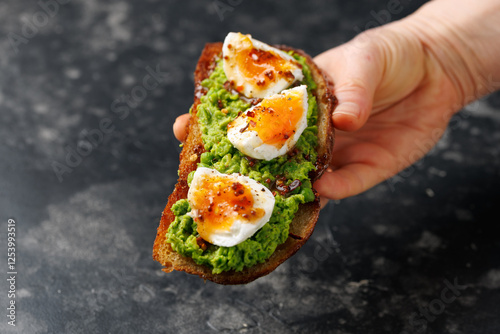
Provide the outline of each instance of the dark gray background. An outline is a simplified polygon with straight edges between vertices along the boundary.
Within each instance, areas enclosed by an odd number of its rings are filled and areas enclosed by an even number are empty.
[[[171,131],[175,117],[189,110],[193,95],[192,73],[204,43],[223,40],[228,31],[246,32],[266,42],[288,44],[314,55],[351,39],[358,31],[378,24],[375,14],[387,9],[389,1],[333,1],[253,2],[248,0],[228,1],[128,1],[66,0],[56,7],[52,1],[15,0],[0,3],[0,252],[0,333],[198,333],[202,332],[257,333],[494,333],[500,332],[500,241],[497,212],[500,182],[500,95],[493,95],[475,103],[454,117],[448,131],[429,155],[396,177],[359,196],[332,203],[322,211],[314,236],[296,255],[271,274],[245,286],[220,286],[183,273],[164,274],[150,256],[161,212],[174,185],[180,148]],[[7,326],[7,218],[15,219],[17,227],[16,327]],[[59,180],[53,169],[54,162],[64,164],[69,151],[77,149],[88,154]],[[148,73],[147,67],[168,73],[154,90],[144,90],[143,79]],[[94,133],[103,120],[112,128],[89,151],[87,132]],[[401,1],[404,10],[390,19],[397,20],[417,9],[423,1]],[[133,95],[142,97],[126,111],[121,96]],[[446,284],[457,284],[456,298]]]

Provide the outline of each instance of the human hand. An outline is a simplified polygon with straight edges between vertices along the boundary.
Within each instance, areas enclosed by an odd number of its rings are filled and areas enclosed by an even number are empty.
[[[453,86],[437,70],[435,63],[428,59],[419,41],[410,34],[401,34],[385,27],[367,32],[350,42],[325,52],[314,59],[317,64],[332,77],[334,84],[334,91],[339,103],[333,114],[334,126],[337,130],[330,168],[314,186],[322,197],[322,205],[326,203],[325,199],[340,199],[357,194],[388,178],[426,154],[423,150],[406,157],[418,144],[425,141],[430,149],[439,138],[451,115],[443,116],[443,107],[455,99]],[[190,115],[181,115],[174,124],[174,134],[182,142],[185,138],[185,129]],[[440,130],[430,144],[426,142],[435,128]],[[434,73],[431,81],[427,73]]]
[[[330,199],[341,199],[358,194],[389,178],[424,156],[442,136],[453,114],[466,104],[494,90],[487,83],[500,77],[500,67],[495,65],[500,54],[499,46],[493,47],[498,35],[498,11],[491,8],[499,5],[495,0],[489,0],[476,4],[464,1],[439,0],[430,3],[408,18],[362,33],[350,42],[325,52],[315,58],[316,63],[332,77],[335,84],[333,92],[340,102],[332,116],[337,135],[330,168],[314,186],[322,197],[322,206]],[[174,135],[184,142],[189,115],[179,116],[174,125]],[[467,30],[460,30],[459,25],[465,21]]]
[[[382,27],[364,32],[348,43],[320,54],[314,60],[334,79],[334,91],[339,103],[332,117],[337,133],[330,169],[314,185],[322,197],[322,205],[326,205],[327,199],[341,199],[358,194],[385,180],[406,168],[425,155],[442,136],[452,116],[463,106],[498,88],[492,81],[500,77],[500,69],[496,60],[500,55],[499,43],[492,43],[498,36],[498,2],[487,0],[479,5],[464,1],[441,0],[430,3],[408,18]]]
[[[332,116],[336,134],[334,149],[329,170],[313,185],[322,197],[322,205],[326,203],[325,199],[341,199],[358,194],[389,178],[424,156],[435,144],[443,134],[460,98],[457,88],[440,67],[439,60],[426,51],[418,35],[400,22],[365,32],[348,43],[322,53],[313,60],[332,77],[334,84],[334,91],[339,103]]]

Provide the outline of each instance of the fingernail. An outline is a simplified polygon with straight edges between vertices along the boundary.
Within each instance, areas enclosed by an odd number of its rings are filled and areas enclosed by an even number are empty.
[[[344,114],[359,118],[361,111],[359,105],[353,102],[346,102],[339,104],[335,110],[334,113],[339,114]]]

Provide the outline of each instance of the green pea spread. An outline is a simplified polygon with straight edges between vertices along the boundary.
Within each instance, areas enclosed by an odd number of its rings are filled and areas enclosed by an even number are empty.
[[[214,274],[232,270],[239,271],[265,261],[272,255],[277,246],[285,242],[289,233],[289,226],[299,208],[299,204],[313,201],[315,197],[308,174],[315,169],[317,138],[317,102],[312,92],[316,87],[304,57],[292,52],[289,53],[301,64],[304,78],[301,83],[308,86],[308,111],[307,118],[308,126],[301,135],[292,154],[286,154],[268,161],[250,159],[235,148],[227,138],[227,125],[241,113],[248,109],[251,105],[246,99],[225,89],[227,79],[222,66],[222,61],[218,60],[215,68],[210,77],[201,82],[207,93],[202,97],[197,110],[198,121],[202,131],[202,139],[206,152],[201,155],[198,167],[209,167],[226,174],[240,173],[258,181],[275,193],[275,206],[270,220],[250,238],[232,247],[223,247],[210,244],[202,249],[197,242],[198,235],[196,222],[187,213],[191,210],[187,199],[180,200],[173,205],[172,210],[176,217],[169,227],[166,238],[176,252],[191,258],[198,264],[209,266]],[[193,173],[188,178],[189,184]]]

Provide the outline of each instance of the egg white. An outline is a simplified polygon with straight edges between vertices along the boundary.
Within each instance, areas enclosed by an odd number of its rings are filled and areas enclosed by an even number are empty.
[[[264,143],[256,131],[250,130],[244,130],[247,126],[247,119],[246,114],[257,108],[260,104],[252,107],[236,118],[228,129],[227,135],[230,142],[242,153],[253,158],[261,160],[269,160],[285,154],[292,149],[307,126],[308,97],[306,85],[302,85],[297,87],[282,91],[280,94],[286,95],[298,91],[302,99],[301,110],[294,112],[301,112],[301,117],[296,125],[294,134],[287,139],[281,147],[276,146]],[[288,121],[284,117],[283,122]],[[273,96],[268,97],[272,98]]]
[[[250,221],[240,216],[234,211],[233,221],[229,230],[216,230],[210,236],[207,241],[215,245],[227,247],[235,246],[249,238],[268,222],[272,214],[274,208],[275,200],[274,196],[268,188],[256,181],[246,176],[239,174],[224,174],[220,173],[216,170],[204,167],[199,167],[194,174],[188,193],[188,201],[192,208],[195,206],[194,203],[196,197],[207,192],[201,187],[202,181],[206,178],[210,178],[215,176],[228,179],[234,182],[238,182],[249,188],[253,196],[254,204],[254,209],[264,209],[264,214],[261,218]],[[192,209],[188,215],[194,218],[199,215],[196,209]]]
[[[292,84],[297,81],[301,81],[303,77],[302,69],[296,64],[296,60],[291,56],[285,52],[260,41],[251,38],[251,35],[244,35],[240,33],[229,32],[225,39],[223,46],[223,68],[227,78],[231,81],[238,87],[243,87],[241,93],[250,98],[263,98],[270,95],[278,93],[284,89],[288,88]],[[278,80],[264,88],[252,83],[243,75],[239,66],[233,59],[235,54],[242,48],[244,44],[243,40],[245,36],[249,36],[254,48],[266,51],[271,51],[288,61],[292,67],[291,73],[294,77],[293,81],[282,75],[281,77],[277,74]]]

